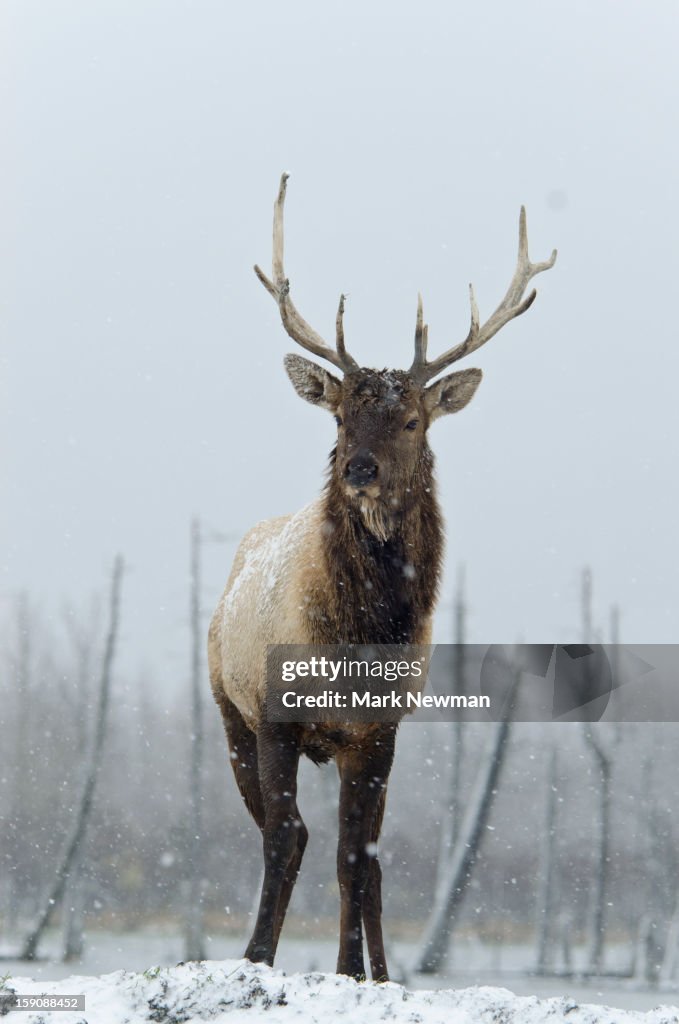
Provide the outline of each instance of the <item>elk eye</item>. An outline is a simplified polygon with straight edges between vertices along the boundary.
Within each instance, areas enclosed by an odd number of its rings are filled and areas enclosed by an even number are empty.
[[[335,415],[334,419],[338,427],[340,427],[343,425],[343,421],[340,415]]]
[[[404,429],[411,431],[413,431],[417,428],[418,424],[418,419],[413,419],[406,424]]]

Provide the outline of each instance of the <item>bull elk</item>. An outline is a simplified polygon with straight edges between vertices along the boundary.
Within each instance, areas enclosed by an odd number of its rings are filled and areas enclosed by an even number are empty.
[[[228,584],[209,627],[210,682],[224,721],[233,771],[245,804],[262,832],[265,870],[257,920],[244,956],[271,966],[308,837],[296,800],[297,766],[302,753],[318,764],[335,758],[340,776],[338,874],[341,907],[338,973],[364,978],[363,927],[374,981],[388,979],[381,924],[381,869],[376,855],[397,728],[393,723],[283,724],[268,721],[265,712],[267,644],[428,644],[442,562],[443,528],[435,491],[433,455],[427,440],[428,427],[439,417],[462,410],[474,396],[482,377],[481,369],[465,369],[431,381],[450,365],[480,348],[511,320],[525,312],[536,298],[535,289],[523,297],[530,279],[555,265],[556,250],[547,261],[534,264],[529,261],[525,209],[520,209],[518,263],[505,297],[483,325],[470,285],[471,323],[466,339],[429,362],[421,296],[418,300],[413,360],[409,370],[376,370],[360,366],[346,349],[343,325],[344,296],[340,297],[333,350],[295,309],[284,267],[284,207],[287,179],[283,174],[274,208],[272,278],[255,266],[256,275],[277,304],[285,331],[305,350],[335,366],[342,378],[296,354],[286,355],[283,365],[298,396],[334,415],[338,438],[331,454],[328,480],[321,497],[296,513],[262,522],[247,534],[238,548]]]

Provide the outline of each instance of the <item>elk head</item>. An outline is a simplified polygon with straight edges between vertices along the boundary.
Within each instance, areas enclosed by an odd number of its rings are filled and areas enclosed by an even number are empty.
[[[527,283],[539,273],[555,265],[556,249],[548,260],[534,265],[529,261],[525,209],[520,210],[518,263],[505,297],[487,321],[481,325],[472,285],[470,285],[471,323],[466,339],[429,363],[427,359],[428,326],[424,322],[421,295],[418,299],[413,362],[408,370],[361,368],[345,348],[343,321],[345,296],[341,295],[336,320],[336,339],[334,351],[305,321],[294,306],[284,268],[284,205],[288,175],[283,173],[274,207],[272,280],[256,265],[255,273],[277,303],[286,332],[304,349],[334,365],[343,375],[341,379],[315,363],[295,354],[285,356],[285,368],[297,393],[307,401],[331,412],[339,428],[332,470],[336,484],[350,502],[357,502],[369,527],[383,535],[391,511],[405,506],[423,468],[431,470],[432,455],[425,438],[429,425],[439,417],[462,410],[472,399],[481,381],[482,370],[474,368],[455,372],[428,383],[447,367],[481,347],[509,321],[527,311],[537,295],[534,289],[524,298]]]

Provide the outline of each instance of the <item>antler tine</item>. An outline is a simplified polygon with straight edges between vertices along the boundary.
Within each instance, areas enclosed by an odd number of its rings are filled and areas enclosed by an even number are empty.
[[[337,331],[336,350],[331,349],[314,329],[304,320],[295,307],[289,294],[289,281],[286,277],[284,266],[284,206],[289,175],[285,172],[281,177],[278,194],[274,206],[273,237],[272,282],[256,264],[254,268],[256,275],[278,304],[282,322],[288,334],[299,344],[308,351],[319,357],[327,360],[344,372],[357,369],[358,365],[345,349],[342,319],[344,307],[344,296],[342,295],[337,316]]]
[[[424,324],[422,295],[418,292],[418,298],[414,347],[415,354],[410,373],[426,366],[426,358],[428,327]]]
[[[466,340],[450,349],[431,363],[426,363],[426,347],[422,356],[421,342],[418,350],[418,337],[420,309],[418,304],[418,328],[415,341],[415,357],[409,373],[421,384],[435,376],[448,366],[481,347],[512,319],[524,313],[532,304],[537,294],[534,288],[526,298],[522,298],[529,281],[538,274],[554,266],[558,254],[555,248],[548,260],[534,264],[529,260],[525,207],[521,206],[519,225],[519,243],[516,269],[508,289],[502,301],[487,321],[481,326],[473,288],[470,283],[471,324]]]
[[[341,293],[336,318],[336,349],[340,359],[345,360],[352,357],[347,357],[345,345],[344,334],[343,320],[345,300],[345,295]]]

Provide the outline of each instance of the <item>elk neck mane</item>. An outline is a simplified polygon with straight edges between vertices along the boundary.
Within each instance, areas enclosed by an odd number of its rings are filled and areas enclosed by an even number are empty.
[[[318,643],[337,643],[339,639],[354,643],[408,643],[420,641],[423,628],[435,605],[441,569],[443,542],[442,518],[435,495],[433,455],[427,445],[407,494],[394,511],[377,513],[389,519],[388,535],[379,536],[369,528],[369,519],[356,503],[349,500],[334,472],[335,450],[330,453],[329,478],[322,497],[323,550],[328,583],[326,599],[330,606],[317,624]]]

